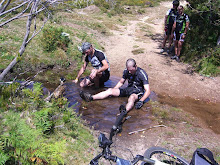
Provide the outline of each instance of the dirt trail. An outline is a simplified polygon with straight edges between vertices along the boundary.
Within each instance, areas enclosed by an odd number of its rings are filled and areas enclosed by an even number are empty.
[[[111,74],[114,75],[121,76],[122,72],[125,67],[125,61],[129,58],[134,58],[137,62],[138,66],[142,67],[148,73],[150,84],[151,89],[157,93],[165,93],[172,96],[177,97],[184,97],[188,96],[195,99],[200,99],[208,101],[216,102],[220,102],[220,77],[211,78],[203,77],[198,74],[190,72],[192,69],[190,65],[176,62],[176,61],[171,60],[169,56],[165,54],[163,55],[159,53],[163,37],[163,28],[164,16],[167,10],[172,7],[172,2],[163,2],[157,7],[151,8],[147,8],[145,14],[137,16],[135,20],[130,20],[127,26],[121,26],[119,31],[110,31],[114,34],[108,38],[101,39],[105,48],[105,51],[107,55],[111,65]],[[145,27],[149,29],[151,38],[144,32],[140,30],[140,26]],[[132,51],[139,48],[144,49],[144,53],[134,55]],[[181,2],[183,5],[184,3],[182,0]]]

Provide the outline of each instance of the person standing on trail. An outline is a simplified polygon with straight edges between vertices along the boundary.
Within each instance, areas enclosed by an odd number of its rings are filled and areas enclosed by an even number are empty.
[[[150,94],[150,90],[147,73],[142,69],[136,65],[136,61],[133,59],[128,59],[126,62],[126,68],[123,72],[123,75],[119,82],[116,85],[116,86],[107,90],[94,95],[89,94],[82,91],[80,93],[80,97],[86,101],[90,101],[95,100],[107,98],[107,97],[112,96],[128,97],[128,101],[126,105],[127,106],[121,105],[119,109],[119,110],[128,112],[129,111],[133,108],[134,104],[136,109],[140,109],[143,105],[145,100],[147,99]],[[121,88],[123,84],[124,84],[127,79],[128,81],[128,86],[125,88]]]
[[[165,26],[164,31],[165,29],[164,39],[162,44],[162,48],[160,52],[161,53],[165,52],[165,47],[167,39],[169,38],[169,42],[167,52],[170,53],[170,49],[173,39],[173,35],[172,30],[173,24],[177,16],[177,9],[179,5],[179,1],[178,0],[174,0],[172,4],[173,4],[173,8],[168,10],[165,16],[164,23]]]
[[[88,42],[84,42],[81,47],[82,53],[84,55],[86,55],[84,63],[79,72],[75,80],[72,81],[76,83],[77,83],[80,77],[84,72],[86,69],[86,68],[90,61],[93,67],[93,68],[89,76],[85,77],[80,83],[80,87],[84,87],[93,85],[94,84],[96,88],[101,87],[99,86],[104,86],[104,81],[105,83],[108,79],[109,81],[110,73],[110,66],[108,61],[105,55],[102,51],[96,49]]]
[[[178,8],[178,14],[176,19],[173,25],[173,27],[172,31],[174,31],[174,35],[175,51],[175,55],[170,58],[172,59],[176,59],[176,61],[179,61],[179,57],[181,52],[182,46],[187,33],[187,31],[189,27],[189,19],[188,15],[184,13],[184,9],[182,5],[181,4]]]

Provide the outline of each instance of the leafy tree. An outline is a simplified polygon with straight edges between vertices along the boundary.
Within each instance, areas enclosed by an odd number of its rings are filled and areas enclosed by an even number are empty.
[[[190,29],[187,35],[186,41],[183,50],[182,54],[184,61],[192,63],[201,74],[210,75],[218,75],[220,72],[219,68],[220,64],[219,58],[220,60],[219,48],[217,45],[217,41],[220,35],[220,10],[219,12],[220,0],[188,0],[189,3],[188,8],[185,12],[189,15],[190,19]]]

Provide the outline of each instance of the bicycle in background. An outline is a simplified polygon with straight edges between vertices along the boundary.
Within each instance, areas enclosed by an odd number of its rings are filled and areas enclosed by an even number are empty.
[[[112,139],[114,135],[116,135],[121,132],[122,132],[122,126],[125,121],[130,118],[130,116],[126,117],[127,114],[126,111],[122,111],[118,117],[110,132],[109,138],[108,138],[104,135],[106,134],[100,133],[98,140],[99,140],[99,147],[102,148],[102,152],[90,161],[90,165],[98,165],[99,159],[103,157],[105,159],[110,161],[111,162],[116,162],[117,165],[134,165],[138,163],[139,162],[141,162],[141,165],[189,165],[189,163],[183,158],[177,154],[169,150],[159,147],[152,147],[146,150],[144,154],[145,155],[136,155],[133,159],[132,161],[123,159],[118,157],[114,155],[112,155],[112,151],[110,150],[111,146],[113,143]]]

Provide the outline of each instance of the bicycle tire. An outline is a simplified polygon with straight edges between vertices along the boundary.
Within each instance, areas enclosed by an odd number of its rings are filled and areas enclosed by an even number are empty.
[[[188,161],[187,161],[182,157],[175,153],[167,149],[160,147],[152,147],[148,149],[147,149],[144,154],[144,157],[149,159],[153,158],[165,163],[169,164],[173,165],[171,164],[180,165],[189,165]],[[148,163],[142,162],[141,165],[151,165]],[[162,157],[162,161],[161,159]]]

